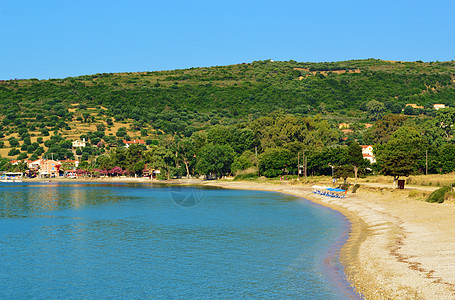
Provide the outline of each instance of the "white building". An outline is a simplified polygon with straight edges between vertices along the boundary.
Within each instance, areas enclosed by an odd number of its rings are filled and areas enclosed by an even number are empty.
[[[375,163],[376,161],[376,160],[373,153],[373,146],[371,145],[362,145],[362,152],[363,158],[369,160],[371,164]]]
[[[433,107],[434,109],[438,110],[442,108],[445,108],[445,105],[443,104],[434,104]]]
[[[78,140],[73,141],[72,143],[72,147],[75,148],[79,148],[86,147],[86,142],[84,137],[82,141]]]
[[[32,161],[28,161],[28,163],[27,164],[29,169],[34,170],[39,170],[41,166],[41,164],[43,160],[44,159],[37,159],[39,160]]]

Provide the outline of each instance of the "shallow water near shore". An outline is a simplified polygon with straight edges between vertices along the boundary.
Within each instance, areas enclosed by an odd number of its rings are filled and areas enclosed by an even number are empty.
[[[343,275],[342,267],[336,259],[339,247],[345,239],[349,224],[341,214],[297,197],[269,192],[198,188],[194,187],[156,186],[147,184],[69,183],[2,183],[0,189],[0,298],[276,298],[347,299],[356,297]]]

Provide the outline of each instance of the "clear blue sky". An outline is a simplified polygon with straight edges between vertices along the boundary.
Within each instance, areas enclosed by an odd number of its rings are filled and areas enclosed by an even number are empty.
[[[258,60],[335,61],[352,59],[375,58],[390,60],[422,61],[443,61],[455,59],[455,23],[453,17],[455,2],[450,0],[417,1],[321,0],[264,1],[232,0],[228,1],[136,0],[73,0],[39,1],[3,0],[0,7],[0,79],[23,78],[47,79],[108,72],[126,72],[163,70],[233,64]]]

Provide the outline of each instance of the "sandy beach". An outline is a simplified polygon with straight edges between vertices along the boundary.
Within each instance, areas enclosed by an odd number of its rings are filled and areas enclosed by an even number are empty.
[[[455,299],[455,228],[454,224],[455,212],[455,203],[431,204],[414,195],[424,192],[428,193],[436,188],[422,187],[410,187],[404,190],[400,190],[384,187],[379,184],[365,184],[355,193],[348,193],[346,198],[339,199],[313,194],[311,186],[295,182],[262,183],[252,182],[184,180],[152,181],[153,183],[174,184],[198,184],[233,189],[241,189],[271,191],[295,195],[336,210],[344,214],[352,224],[349,239],[340,252],[340,261],[344,266],[347,277],[352,286],[367,299]],[[87,179],[88,182],[110,182],[151,183],[150,180],[139,178],[105,178],[103,179]],[[52,181],[74,182],[75,180],[53,180]]]
[[[337,199],[313,194],[310,186],[286,183],[276,184],[267,184],[243,182],[227,182],[219,181],[204,183],[208,185],[236,189],[243,189],[273,191],[296,195],[339,211],[349,219],[352,225],[349,240],[341,250],[340,259],[345,268],[348,279],[357,291],[367,299],[455,299],[455,228],[454,224],[455,212],[455,204],[432,204],[409,197],[409,191],[386,188],[360,188],[355,194],[349,193],[346,199]]]

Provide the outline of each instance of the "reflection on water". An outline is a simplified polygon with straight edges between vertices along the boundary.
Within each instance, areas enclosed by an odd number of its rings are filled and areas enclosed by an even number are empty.
[[[292,197],[279,194],[254,191],[234,191],[213,189],[197,190],[193,188],[159,187],[136,184],[49,184],[9,183],[0,185],[0,299],[37,298],[244,298],[280,299],[285,298],[345,299],[346,295],[324,275],[323,261],[329,249],[346,230],[346,222],[339,214]]]
[[[117,202],[128,197],[118,195],[113,187],[125,187],[126,185],[113,185],[75,184],[23,184],[7,183],[0,186],[0,217],[7,217],[11,218],[26,217],[41,211],[51,211],[72,208],[78,208],[89,205],[98,205]]]

